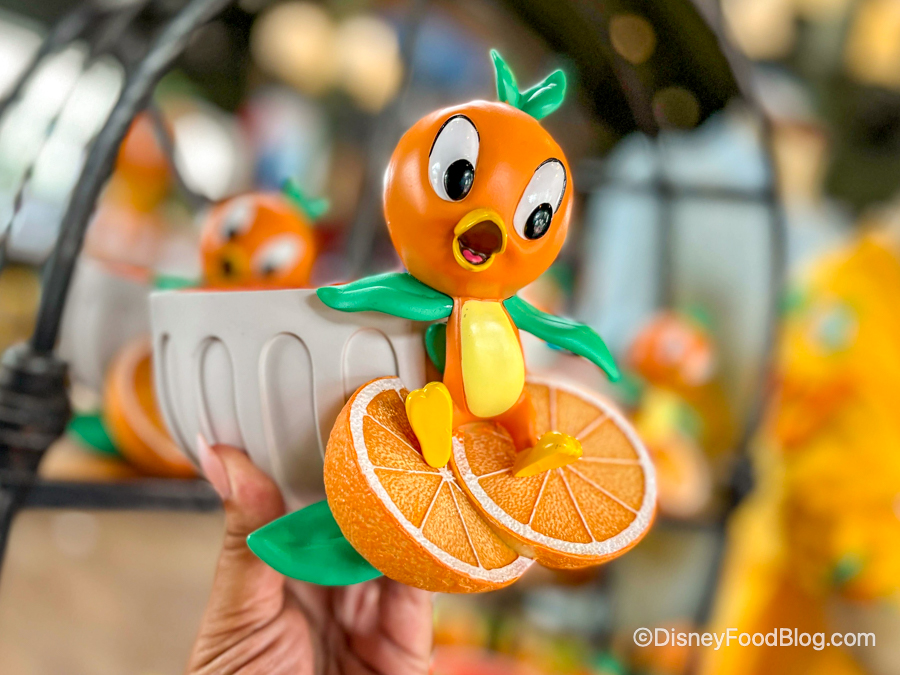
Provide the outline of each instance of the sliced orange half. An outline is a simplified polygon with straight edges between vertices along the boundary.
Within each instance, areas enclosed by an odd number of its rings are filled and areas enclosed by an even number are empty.
[[[583,457],[566,466],[529,477],[516,478],[511,472],[517,455],[512,439],[504,428],[488,421],[465,425],[455,432],[451,463],[461,485],[484,518],[519,552],[549,567],[574,568],[602,563],[625,553],[646,534],[654,518],[656,498],[655,474],[650,457],[631,426],[605,399],[572,386],[531,379],[526,385],[536,409],[538,436],[548,431],[560,431],[574,436],[582,443]]]
[[[152,349],[149,337],[141,337],[126,345],[114,358],[109,368],[105,383],[103,417],[109,433],[119,451],[128,461],[142,472],[156,476],[182,478],[192,478],[197,472],[169,434],[156,401],[152,370]]]
[[[381,378],[362,386],[350,399],[335,422],[326,450],[324,473],[328,502],[340,530],[358,552],[387,577],[422,589],[444,592],[476,592],[502,588],[520,578],[533,561],[520,556],[497,535],[472,506],[449,468],[435,469],[424,461],[416,438],[407,419],[404,402],[408,392],[398,378]]]

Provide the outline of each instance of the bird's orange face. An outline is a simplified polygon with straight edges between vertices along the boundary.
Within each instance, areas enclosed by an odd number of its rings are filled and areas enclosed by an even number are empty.
[[[715,375],[716,363],[714,346],[708,333],[689,319],[673,312],[662,312],[654,317],[640,332],[629,349],[628,360],[636,372],[652,384],[681,391],[709,384]]]
[[[307,286],[316,253],[314,234],[308,221],[286,197],[276,193],[254,193],[233,198],[216,206],[205,221],[201,237],[201,253],[205,285],[214,288],[291,288]]]
[[[450,296],[505,300],[534,280],[554,262],[565,240],[573,204],[570,168],[560,147],[534,118],[508,104],[478,101],[429,114],[405,133],[394,152],[385,177],[384,210],[392,241],[407,270],[421,282]]]
[[[153,123],[145,112],[135,118],[119,149],[116,161],[114,179],[114,192],[121,197],[131,206],[138,211],[149,212],[158,206],[168,193],[171,179],[171,170],[165,154],[157,139]]]

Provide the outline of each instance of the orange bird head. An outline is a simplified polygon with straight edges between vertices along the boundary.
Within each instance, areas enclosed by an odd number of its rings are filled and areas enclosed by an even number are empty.
[[[205,220],[201,236],[201,254],[205,286],[215,288],[281,288],[302,287],[307,285],[316,255],[316,245],[312,223],[327,207],[322,200],[306,200],[292,185],[285,188],[286,194],[272,193],[251,193],[227,200],[216,206]]]
[[[154,123],[148,114],[142,113],[135,118],[119,149],[116,161],[112,187],[113,191],[137,210],[147,212],[153,210],[166,196],[170,187],[171,169],[165,154],[157,139]]]
[[[652,384],[681,391],[709,384],[714,378],[716,366],[715,350],[709,331],[697,320],[672,311],[666,311],[658,314],[641,330],[629,349],[628,360],[636,372]]]
[[[496,52],[492,52],[501,102],[478,101],[438,111],[423,118],[404,134],[395,150],[385,176],[384,213],[393,243],[408,272],[427,285],[451,296],[505,300],[542,274],[557,256],[565,240],[573,204],[570,167],[560,147],[538,121],[561,105],[565,90],[565,75],[558,70],[532,89],[520,93],[511,72]]]

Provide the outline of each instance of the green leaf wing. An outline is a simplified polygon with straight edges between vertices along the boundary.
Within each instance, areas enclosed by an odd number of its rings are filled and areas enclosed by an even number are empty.
[[[407,273],[388,273],[364,278],[346,285],[322,287],[317,290],[317,294],[324,304],[334,309],[348,312],[375,311],[415,321],[436,321],[447,318],[452,313],[453,303],[452,298],[423,284]]]
[[[513,296],[503,303],[517,327],[547,342],[570,351],[589,360],[602,369],[613,382],[620,378],[620,373],[608,348],[598,334],[588,326],[565,318],[555,316],[542,312],[517,296]]]
[[[436,323],[429,326],[425,333],[425,345],[428,356],[438,371],[443,374],[446,363],[446,323]]]
[[[248,547],[265,563],[283,575],[306,582],[326,586],[344,586],[364,582],[378,577],[382,574],[360,555],[343,536],[330,510],[327,501],[323,500],[296,512],[284,516],[253,532],[247,539]]]
[[[67,426],[67,432],[82,444],[104,455],[119,456],[119,453],[99,413],[90,413],[86,414],[75,414]]]

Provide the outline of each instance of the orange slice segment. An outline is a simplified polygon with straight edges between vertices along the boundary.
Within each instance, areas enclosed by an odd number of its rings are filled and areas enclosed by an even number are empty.
[[[423,589],[444,592],[476,592],[500,588],[517,580],[533,562],[520,556],[496,534],[470,502],[450,469],[429,467],[422,456],[418,442],[407,419],[404,402],[407,392],[398,378],[381,378],[364,385],[350,398],[335,423],[327,446],[324,471],[326,492],[331,510],[346,539],[376,568],[392,579]]]
[[[170,436],[156,402],[152,372],[152,346],[149,338],[141,337],[128,344],[114,357],[107,374],[104,391],[103,412],[104,421],[117,448],[128,461],[144,473],[157,476],[183,478],[195,477],[196,473],[193,466]]]
[[[536,409],[539,436],[551,430],[569,434],[582,442],[583,456],[569,465],[526,478],[512,475],[517,454],[511,438],[499,425],[483,422],[462,426],[454,435],[454,452],[451,464],[461,485],[481,515],[516,549],[548,567],[573,568],[596,564],[615,558],[633,547],[647,532],[655,514],[656,494],[655,470],[646,450],[626,420],[603,398],[567,385],[531,379],[526,385]]]

